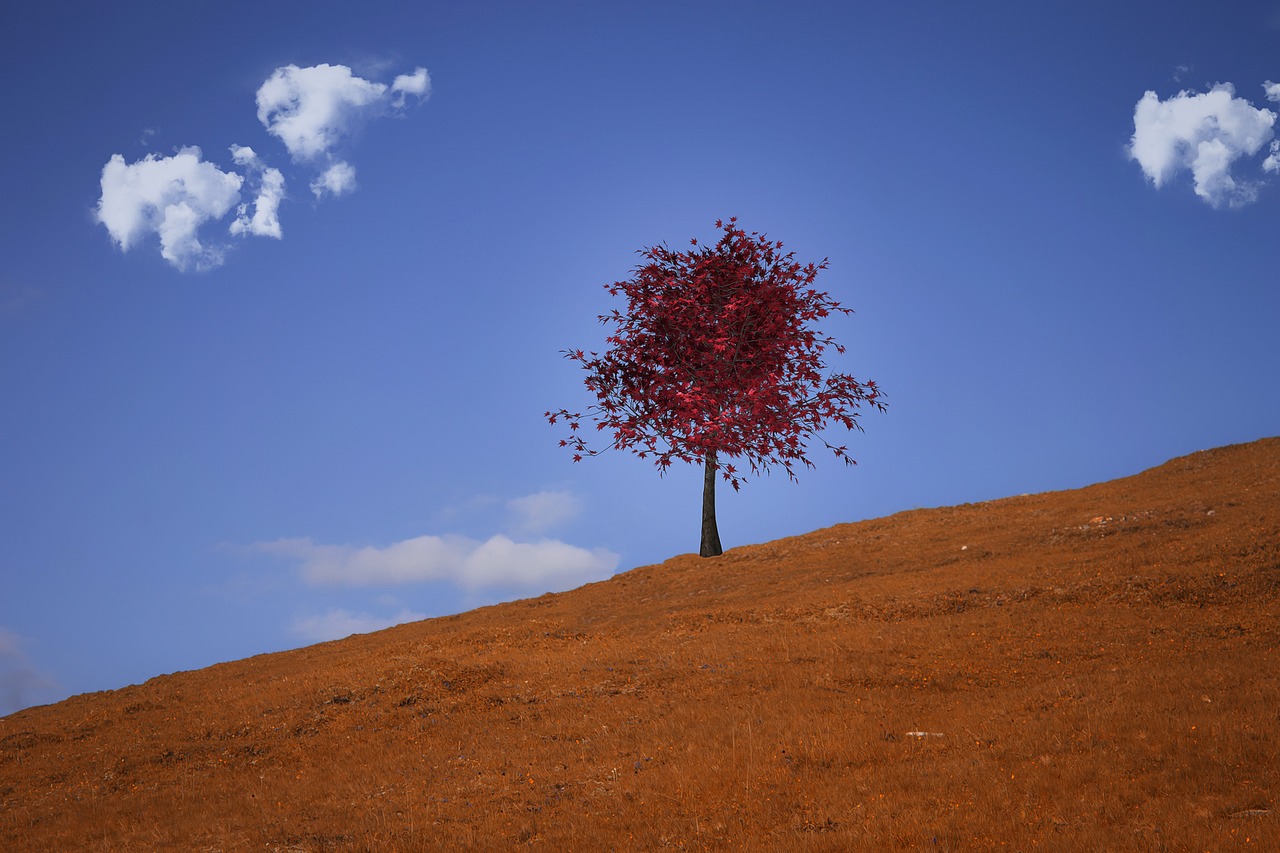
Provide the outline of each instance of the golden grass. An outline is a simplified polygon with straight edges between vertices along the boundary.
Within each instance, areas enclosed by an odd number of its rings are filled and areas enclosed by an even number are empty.
[[[1186,456],[1132,478],[1073,491],[901,514],[728,552],[716,561],[683,556],[572,591],[150,681],[0,718],[0,850],[368,851],[537,847],[548,850],[1280,850],[1280,439]]]

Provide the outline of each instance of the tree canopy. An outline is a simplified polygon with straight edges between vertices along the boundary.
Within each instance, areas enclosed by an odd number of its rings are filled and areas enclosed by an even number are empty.
[[[853,313],[813,286],[828,262],[802,264],[779,242],[755,232],[747,234],[733,218],[715,223],[721,234],[713,245],[700,245],[695,237],[686,251],[675,251],[664,245],[639,250],[643,261],[628,279],[605,286],[611,295],[624,297],[626,306],[598,317],[611,328],[606,352],[563,351],[586,372],[585,384],[596,400],[585,412],[546,411],[550,423],[566,422],[570,433],[560,441],[577,461],[608,449],[628,449],[665,471],[675,461],[706,464],[708,480],[716,470],[736,491],[746,476],[779,467],[795,480],[797,465],[812,467],[806,444],[815,437],[847,464],[855,464],[846,446],[830,444],[819,434],[829,423],[860,431],[859,416],[863,404],[884,411],[883,395],[874,381],[861,382],[848,374],[828,371],[823,355],[829,347],[841,354],[845,348],[813,324],[831,315]],[[608,445],[592,449],[582,427],[584,419],[594,420],[597,431],[609,435]],[[747,470],[729,462],[720,470],[720,459],[738,459]]]

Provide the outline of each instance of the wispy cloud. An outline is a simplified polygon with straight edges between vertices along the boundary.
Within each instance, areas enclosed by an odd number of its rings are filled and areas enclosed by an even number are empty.
[[[1133,133],[1128,152],[1158,189],[1182,172],[1190,172],[1196,195],[1215,207],[1238,207],[1254,202],[1261,181],[1238,177],[1233,171],[1239,162],[1258,153],[1273,140],[1276,113],[1264,108],[1255,108],[1247,99],[1236,97],[1233,85],[1223,82],[1202,93],[1183,91],[1163,102],[1154,91],[1147,91],[1135,107]],[[1280,169],[1275,146],[1271,146],[1271,155],[1261,166],[1268,171]],[[1274,84],[1267,83],[1266,93],[1271,98]]]
[[[354,612],[337,608],[328,610],[325,614],[301,617],[295,620],[290,628],[292,633],[309,642],[322,642],[346,637],[353,634],[373,632],[397,625],[426,619],[427,615],[404,609],[393,615],[380,616],[362,612]]]
[[[282,239],[279,209],[287,198],[284,172],[267,164],[252,147],[231,145],[232,161],[244,172],[226,171],[203,159],[200,147],[188,146],[169,156],[152,153],[131,164],[115,153],[103,169],[96,220],[106,227],[113,242],[125,253],[154,235],[158,237],[162,257],[179,270],[209,270],[224,262],[228,245],[200,235],[203,227],[235,211],[227,232],[232,236],[263,236]],[[411,98],[419,102],[430,95],[430,77],[424,67],[395,77],[390,85],[359,78],[347,66],[322,64],[308,67],[290,65],[277,68],[256,92],[257,115],[269,134],[281,142],[294,162],[317,171],[309,186],[316,197],[347,195],[357,187],[355,167],[336,154],[357,129],[373,117],[404,114]],[[252,200],[242,200],[242,189],[252,195]]]
[[[507,502],[507,507],[514,517],[514,530],[524,533],[540,533],[570,521],[581,512],[581,501],[573,494],[563,491],[542,491],[537,493],[513,499]]]
[[[21,285],[0,283],[0,320],[16,316],[42,297],[41,291],[28,285]]]
[[[357,545],[324,543],[311,537],[285,538],[243,546],[239,550],[269,555],[291,564],[297,578],[311,588],[335,590],[359,588],[380,593],[377,606],[385,611],[372,613],[335,607],[322,614],[308,614],[295,620],[289,631],[309,641],[327,640],[427,618],[402,606],[397,597],[415,585],[431,584],[451,586],[469,599],[496,600],[522,595],[559,591],[609,577],[618,567],[620,555],[603,548],[589,549],[543,536],[544,531],[575,518],[582,510],[582,501],[570,492],[547,490],[506,501],[488,495],[475,498],[463,508],[446,513],[453,523],[479,512],[506,531],[484,538],[453,534],[423,535],[384,544]],[[339,593],[345,600],[351,593]]]
[[[446,581],[468,590],[502,586],[537,587],[544,589],[563,589],[607,576],[618,566],[618,555],[605,549],[589,550],[555,540],[519,542],[500,534],[483,541],[460,536],[425,535],[382,546],[354,546],[321,544],[310,538],[282,539],[252,546],[255,550],[297,561],[302,579],[313,585],[372,586]]]
[[[38,670],[32,665],[24,651],[19,636],[0,627],[0,716],[4,716],[48,698],[60,688],[55,681]]]
[[[433,513],[432,517],[433,525],[439,527],[445,526],[454,527],[466,521],[485,514],[503,503],[500,497],[490,494],[476,494],[455,505],[447,506]]]
[[[516,542],[502,534],[490,538],[470,554],[464,567],[464,576],[470,586],[498,586],[507,584],[560,590],[609,576],[617,567],[619,555],[605,549],[588,550],[556,540],[543,540],[531,543]]]

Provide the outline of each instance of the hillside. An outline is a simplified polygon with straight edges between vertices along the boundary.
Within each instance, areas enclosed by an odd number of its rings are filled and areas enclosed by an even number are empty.
[[[731,551],[713,561],[685,555],[579,589],[156,679],[117,691],[81,696],[0,719],[0,850],[294,851],[541,848],[547,850],[745,849],[750,850],[1280,850],[1280,438],[1184,456],[1132,477],[1076,490],[899,514]]]

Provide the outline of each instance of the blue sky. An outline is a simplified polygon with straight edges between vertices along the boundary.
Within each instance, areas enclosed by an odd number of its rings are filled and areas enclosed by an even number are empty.
[[[600,344],[606,284],[628,275],[642,246],[709,238],[720,216],[783,239],[804,260],[831,259],[819,283],[857,313],[827,326],[849,349],[833,366],[883,386],[890,408],[848,441],[859,466],[850,470],[820,453],[797,485],[775,475],[720,495],[720,532],[727,548],[892,512],[1074,487],[1133,473],[1173,456],[1279,432],[1276,251],[1280,211],[1280,160],[1275,151],[1280,72],[1280,3],[1204,3],[575,3],[267,4],[189,2],[30,9],[0,32],[0,82],[10,118],[1,137],[3,264],[0,268],[0,712],[223,661],[579,584],[697,549],[701,472],[686,468],[659,479],[649,464],[621,454],[570,464],[542,411],[586,406],[580,375],[558,350]]]

